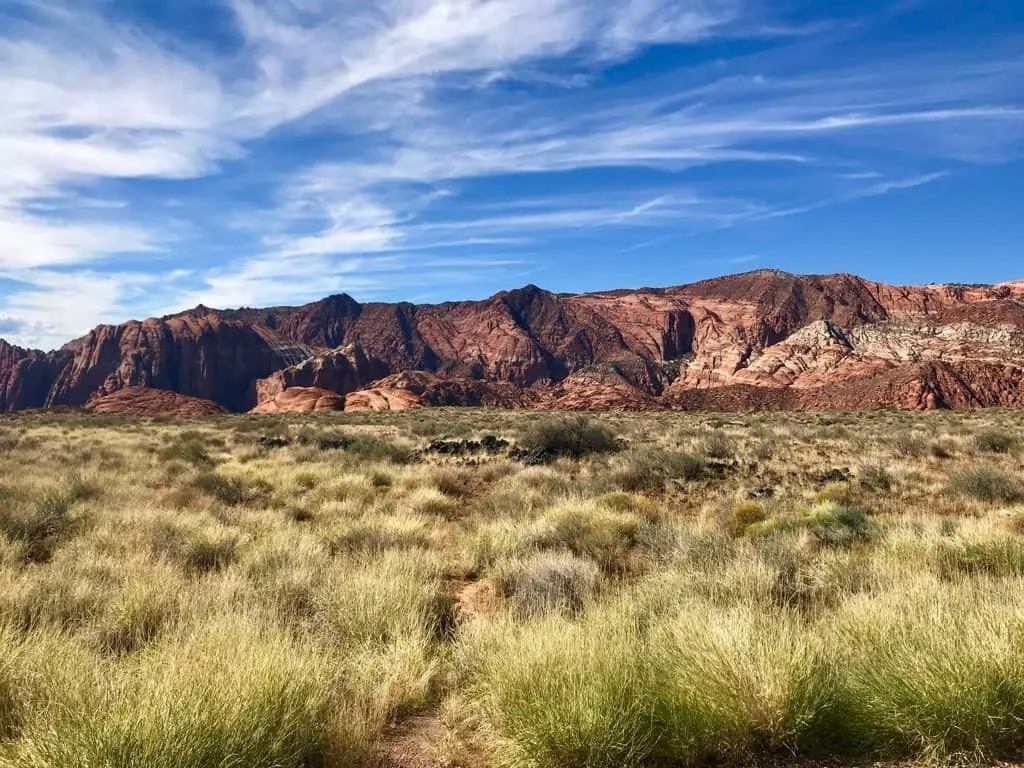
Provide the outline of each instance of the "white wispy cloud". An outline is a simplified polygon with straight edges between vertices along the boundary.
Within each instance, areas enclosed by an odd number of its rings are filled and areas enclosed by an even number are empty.
[[[0,272],[17,287],[0,299],[0,319],[17,340],[49,344],[124,313],[194,303],[233,305],[299,301],[340,289],[371,295],[401,286],[444,284],[522,265],[502,251],[526,244],[539,249],[558,233],[601,228],[650,230],[653,234],[622,253],[660,242],[662,229],[734,226],[938,181],[952,162],[993,162],[1015,156],[1024,142],[1024,61],[1011,50],[962,57],[918,52],[851,66],[801,70],[799,48],[678,68],[641,84],[604,81],[602,72],[654,44],[691,44],[711,38],[763,37],[802,41],[826,33],[827,25],[792,25],[750,0],[223,0],[240,44],[219,50],[114,18],[111,4],[66,0],[8,0],[0,14]],[[162,259],[186,227],[160,216],[141,217],[124,187],[108,195],[103,185],[148,180],[181,181],[229,173],[233,163],[255,162],[277,140],[302,133],[336,139],[291,160],[279,153],[273,173],[260,178],[273,202],[239,204],[223,191],[214,198],[222,224],[250,237],[215,263],[180,268]],[[743,185],[695,187],[685,174],[698,167],[728,163],[730,167],[792,168],[817,187],[796,195],[757,196]],[[597,192],[588,201],[559,179],[617,167],[666,175],[655,190],[641,185]],[[504,195],[491,209],[474,197],[480,183],[525,176],[550,177],[553,189],[542,202]],[[900,170],[876,166],[870,148],[896,149],[907,158]],[[187,195],[168,185],[164,203],[185,220],[192,212]],[[834,147],[864,155],[843,170],[831,154]]]

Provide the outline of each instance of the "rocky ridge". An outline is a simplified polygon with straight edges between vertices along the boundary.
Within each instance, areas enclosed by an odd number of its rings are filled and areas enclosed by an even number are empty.
[[[155,388],[213,402],[230,410],[400,409],[441,405],[486,405],[567,410],[686,408],[737,410],[760,408],[924,408],[1024,405],[1024,281],[988,286],[939,285],[900,287],[871,282],[851,275],[801,276],[763,270],[670,288],[626,290],[576,295],[554,294],[530,285],[483,300],[432,305],[360,303],[343,294],[304,306],[220,311],[202,307],[167,317],[101,327],[51,353],[21,349],[0,341],[0,410],[81,405],[129,388]]]

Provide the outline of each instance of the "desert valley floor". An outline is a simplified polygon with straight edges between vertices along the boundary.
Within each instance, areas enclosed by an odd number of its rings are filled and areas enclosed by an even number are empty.
[[[922,413],[707,415],[692,413],[610,414],[585,417],[491,410],[423,409],[391,414],[333,414],[140,419],[81,413],[22,412],[0,422],[0,765],[12,768],[323,768],[358,765],[564,768],[803,762],[991,763],[1020,757],[1024,738],[1024,411],[992,410]]]

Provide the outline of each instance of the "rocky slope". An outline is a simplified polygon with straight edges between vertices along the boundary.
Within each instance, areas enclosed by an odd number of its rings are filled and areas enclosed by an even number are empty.
[[[1024,282],[987,286],[889,286],[848,275],[796,276],[774,271],[759,271],[670,288],[560,296],[529,286],[480,301],[434,305],[360,304],[344,294],[301,307],[220,311],[201,307],[169,317],[102,327],[52,353],[25,350],[0,342],[0,410],[66,405],[77,406],[130,387],[157,388],[212,401],[232,410],[304,410],[341,405],[322,393],[345,396],[344,407],[352,409],[406,408],[427,405],[496,405],[558,409],[747,408],[920,408],[1024,405]]]
[[[261,398],[260,403],[250,412],[258,414],[281,413],[304,413],[328,411],[345,411],[345,396],[332,391],[317,387],[309,387],[295,386],[275,391],[271,395]]]
[[[85,409],[96,413],[107,414],[119,414],[152,417],[156,416],[193,417],[227,413],[226,409],[211,401],[187,396],[165,390],[143,387],[128,387],[107,395],[96,397],[86,404]]]

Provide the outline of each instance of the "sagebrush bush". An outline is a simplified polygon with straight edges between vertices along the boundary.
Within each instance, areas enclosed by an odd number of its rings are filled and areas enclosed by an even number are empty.
[[[956,472],[951,476],[946,488],[947,494],[971,497],[984,502],[995,503],[1011,503],[1024,499],[1024,488],[1017,478],[996,467],[981,465]]]
[[[190,437],[183,439],[179,438],[161,451],[161,457],[165,460],[170,461],[175,460],[198,466],[210,467],[215,463],[210,456],[205,441],[200,437]]]
[[[600,570],[594,562],[571,554],[550,552],[537,555],[525,561],[508,563],[498,569],[495,578],[498,587],[512,602],[518,615],[522,617],[533,617],[551,613],[575,614],[579,612],[596,591],[600,580]]]
[[[724,460],[732,458],[735,452],[735,443],[726,433],[720,430],[713,430],[700,440],[698,449],[700,453],[710,458],[718,460]]]
[[[191,482],[191,487],[210,495],[218,501],[229,506],[240,505],[255,501],[265,493],[266,489],[258,484],[251,483],[240,477],[228,476],[212,471],[199,473]]]
[[[873,523],[864,511],[855,507],[837,506],[817,514],[810,524],[810,530],[818,542],[825,546],[836,547],[847,547],[860,543],[867,543],[878,537],[882,531]]]
[[[984,452],[1003,454],[1011,453],[1015,448],[1017,444],[1016,436],[1000,430],[985,430],[975,435],[974,442],[977,449]]]
[[[596,454],[610,453],[618,450],[620,446],[615,434],[601,424],[585,416],[575,416],[551,420],[546,419],[528,428],[519,441],[519,446],[537,461],[550,461],[561,457],[577,459]]]

